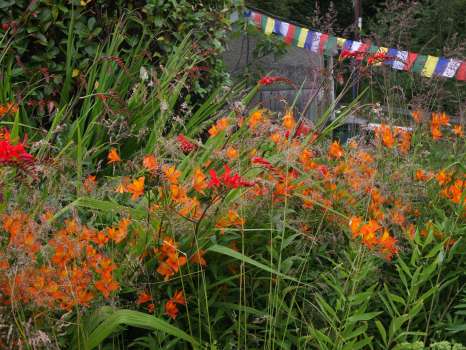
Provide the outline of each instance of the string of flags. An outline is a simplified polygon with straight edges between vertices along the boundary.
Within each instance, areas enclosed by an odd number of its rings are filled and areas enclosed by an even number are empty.
[[[379,47],[369,43],[342,38],[301,27],[270,17],[262,13],[251,10],[246,10],[245,16],[250,22],[267,35],[275,34],[283,37],[284,42],[288,45],[291,45],[306,49],[314,53],[331,56],[335,56],[340,52],[341,58],[351,57],[361,61],[368,56],[368,64],[372,64],[376,66],[386,65],[396,70],[418,73],[425,77],[435,77],[454,78],[459,81],[466,81],[466,61],[453,58],[446,58],[420,54],[393,48]]]

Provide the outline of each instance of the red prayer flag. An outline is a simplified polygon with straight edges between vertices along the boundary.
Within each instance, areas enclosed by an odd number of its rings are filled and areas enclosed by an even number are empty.
[[[417,55],[416,53],[408,52],[408,56],[405,64],[405,68],[403,68],[407,71],[410,71],[415,61],[416,61]]]
[[[456,79],[460,81],[466,81],[466,61],[463,61],[461,65],[458,69],[456,76]]]
[[[324,33],[320,36],[319,48],[319,52],[322,54],[324,52],[326,43],[328,41],[329,35]]]
[[[288,30],[284,39],[284,42],[290,46],[294,39],[294,35],[296,30],[296,26],[292,24],[289,24]]]

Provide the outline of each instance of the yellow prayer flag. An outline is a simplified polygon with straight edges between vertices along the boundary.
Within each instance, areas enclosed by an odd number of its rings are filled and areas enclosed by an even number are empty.
[[[426,77],[432,77],[439,59],[438,57],[430,56],[428,56],[421,74]]]
[[[265,33],[267,35],[271,35],[273,32],[274,27],[275,23],[275,20],[272,18],[268,17],[266,22]]]
[[[343,48],[345,43],[347,39],[343,38],[337,37],[337,47],[342,48]]]
[[[299,36],[297,46],[301,48],[304,48],[305,44],[309,31],[308,29],[304,28],[302,28],[302,29]]]

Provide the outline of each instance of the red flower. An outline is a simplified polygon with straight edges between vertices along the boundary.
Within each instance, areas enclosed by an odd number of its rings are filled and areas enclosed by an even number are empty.
[[[295,135],[296,137],[307,136],[311,131],[311,127],[304,122],[303,122],[301,123],[300,123],[296,131]]]
[[[32,162],[34,160],[33,156],[26,152],[23,144],[21,142],[15,145],[11,144],[8,136],[3,137],[5,138],[0,139],[0,164],[5,163],[11,163],[15,164],[28,163]],[[7,133],[4,135],[8,135]]]
[[[270,85],[278,82],[282,82],[288,84],[292,86],[295,86],[292,81],[284,77],[272,76],[264,76],[258,81],[259,85],[264,86]]]
[[[259,157],[253,157],[251,160],[252,164],[257,164],[262,166],[269,170],[273,169],[273,165],[267,160],[263,158]]]
[[[209,189],[210,188],[213,187],[219,187],[221,184],[216,172],[214,169],[210,169],[209,172],[211,178],[208,184]]]
[[[179,143],[180,149],[185,153],[189,153],[196,149],[196,145],[195,145],[188,140],[183,134],[179,134],[177,138],[177,140]]]
[[[250,187],[255,184],[252,182],[245,181],[240,177],[238,173],[231,175],[231,170],[226,163],[224,166],[225,171],[223,175],[219,177],[215,170],[211,169],[209,172],[211,178],[208,185],[209,188],[215,187],[219,187],[223,185],[228,188]]]

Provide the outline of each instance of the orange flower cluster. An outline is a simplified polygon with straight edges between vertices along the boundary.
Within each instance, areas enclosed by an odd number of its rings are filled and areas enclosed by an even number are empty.
[[[453,178],[453,174],[444,170],[440,170],[437,174],[435,178],[438,184],[442,186],[441,195],[446,198],[452,201],[453,203],[458,204],[466,209],[466,173],[463,174],[462,178],[460,176],[455,179]]]
[[[377,139],[381,140],[382,144],[386,147],[390,149],[394,148],[396,144],[400,153],[405,155],[409,152],[411,145],[411,132],[399,127],[391,128],[387,124],[382,124],[375,129]],[[396,140],[398,136],[399,140]]]
[[[218,120],[215,125],[212,126],[208,131],[209,135],[213,137],[217,135],[221,132],[226,130],[227,129],[229,125],[229,121],[228,118],[222,118]]]
[[[201,216],[201,205],[199,201],[196,197],[190,196],[189,197],[187,188],[179,182],[181,172],[174,166],[163,165],[162,169],[165,179],[168,183],[167,189],[169,196],[175,205],[178,212],[181,216],[196,219]],[[205,181],[205,177],[200,168],[197,168],[194,173],[192,181],[193,187],[197,192],[202,193],[207,186]]]
[[[181,290],[176,292],[175,292],[174,296],[170,299],[167,302],[165,306],[165,314],[169,316],[170,318],[175,319],[176,319],[179,313],[179,310],[177,305],[186,305],[186,301],[184,295],[184,294]]]
[[[350,219],[349,223],[349,227],[352,233],[353,239],[361,237],[363,244],[370,249],[377,249],[387,260],[391,260],[394,254],[398,252],[396,245],[397,241],[393,236],[391,236],[387,229],[384,229],[382,235],[376,234],[383,228],[374,220],[370,220],[366,223],[363,223],[363,218],[355,216]]]
[[[218,220],[215,226],[220,229],[223,233],[225,228],[234,227],[240,228],[244,226],[245,222],[245,220],[239,215],[237,211],[233,209],[229,209],[227,214]]]
[[[431,134],[434,140],[438,140],[442,138],[443,135],[441,129],[442,126],[446,126],[449,124],[449,120],[448,116],[444,113],[432,113],[431,130]]]
[[[158,253],[159,265],[156,271],[165,278],[163,280],[167,280],[179,272],[180,267],[184,266],[187,262],[187,258],[183,255],[180,256],[178,253],[177,245],[172,238],[167,237],[163,239],[161,248],[155,252]]]
[[[0,105],[0,118],[1,118],[7,114],[14,114],[18,112],[19,110],[19,109],[18,105],[13,103],[14,102],[7,102],[6,104],[2,105]]]
[[[88,307],[90,303],[99,293],[108,299],[111,293],[119,289],[119,285],[112,275],[116,267],[111,259],[98,252],[98,248],[103,246],[111,239],[116,242],[121,242],[126,233],[129,222],[126,218],[121,220],[117,228],[107,228],[108,233],[95,230],[86,226],[78,224],[75,220],[66,220],[65,227],[55,232],[47,243],[42,243],[39,236],[41,226],[34,221],[30,216],[22,212],[14,212],[3,217],[2,230],[8,234],[8,247],[0,256],[0,299],[5,303],[19,302],[28,303],[55,309],[70,310],[76,306]],[[9,260],[17,258],[24,255],[23,263],[13,276],[9,271]],[[49,260],[43,257],[51,250]],[[117,230],[119,234],[113,234]]]
[[[251,131],[255,131],[259,126],[264,124],[268,121],[267,120],[264,114],[264,111],[260,110],[253,112],[250,116],[249,120],[248,121],[248,125],[251,130]]]
[[[144,194],[145,178],[146,177],[142,176],[130,183],[121,183],[118,187],[116,191],[120,193],[131,193],[131,198],[134,202],[135,201]]]
[[[140,305],[148,303],[147,306],[147,308],[148,312],[153,313],[155,309],[155,305],[152,301],[152,297],[148,293],[144,291],[144,292],[139,293],[138,296],[136,303],[138,305]]]
[[[344,155],[344,151],[343,149],[337,141],[334,141],[330,146],[328,152],[328,153],[331,158],[338,159],[342,158]]]

